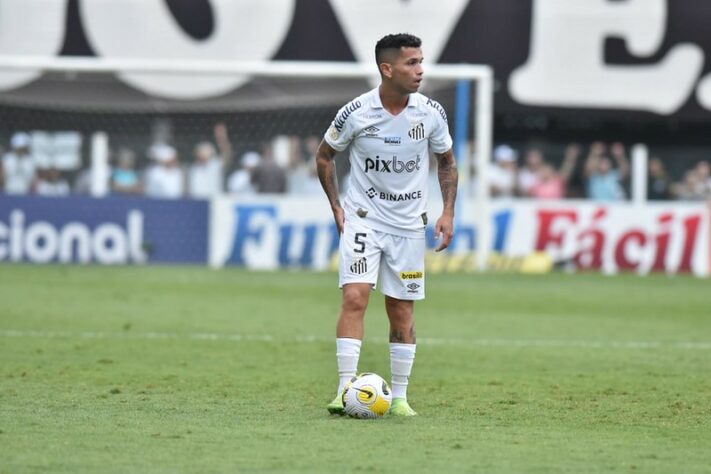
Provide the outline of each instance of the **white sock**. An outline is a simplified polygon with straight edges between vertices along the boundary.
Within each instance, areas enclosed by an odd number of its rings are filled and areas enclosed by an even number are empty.
[[[390,343],[391,374],[392,376],[392,390],[393,398],[400,398],[407,399],[407,386],[414,362],[416,350],[416,344]]]
[[[362,341],[357,339],[349,338],[336,338],[336,351],[339,381],[339,385],[337,395],[340,395],[347,382],[356,375]]]

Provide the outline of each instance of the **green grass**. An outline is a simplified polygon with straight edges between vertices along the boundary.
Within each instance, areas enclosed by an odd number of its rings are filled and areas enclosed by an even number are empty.
[[[711,281],[689,278],[581,275],[439,275],[428,278],[428,300],[417,305],[418,353],[409,393],[412,406],[421,414],[417,418],[364,421],[329,416],[324,407],[332,399],[336,385],[334,329],[340,298],[335,275],[296,272],[264,273],[184,267],[127,268],[0,265],[0,473],[45,472],[488,472],[710,472],[711,455]],[[389,376],[386,320],[380,293],[372,295],[360,368]]]

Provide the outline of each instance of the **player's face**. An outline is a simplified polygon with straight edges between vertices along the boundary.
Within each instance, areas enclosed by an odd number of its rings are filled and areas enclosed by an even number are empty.
[[[392,65],[392,82],[404,92],[409,93],[417,92],[421,83],[423,75],[423,66],[422,68],[423,56],[420,48],[401,48],[399,57]]]

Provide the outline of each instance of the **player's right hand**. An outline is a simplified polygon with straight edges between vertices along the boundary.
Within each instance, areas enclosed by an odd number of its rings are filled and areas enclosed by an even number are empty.
[[[441,239],[441,243],[435,250],[436,253],[448,248],[453,238],[454,232],[454,228],[453,215],[449,214],[443,214],[437,221],[435,225],[435,236],[437,239]]]

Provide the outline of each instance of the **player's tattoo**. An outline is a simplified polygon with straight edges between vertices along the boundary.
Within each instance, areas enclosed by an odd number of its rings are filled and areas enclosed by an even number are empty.
[[[391,330],[390,335],[389,342],[394,343],[405,343],[405,337],[403,332],[399,330]],[[416,333],[414,323],[410,328],[409,332],[409,336],[411,343],[415,343],[416,339]]]
[[[444,153],[436,153],[435,156],[437,160],[438,168],[438,177],[443,198],[444,210],[454,212],[454,205],[457,193],[458,175],[455,158],[451,149]]]
[[[390,335],[389,341],[392,343],[403,343],[404,341],[404,336],[402,331],[398,330],[391,330]]]
[[[336,172],[336,168],[334,159],[336,151],[323,141],[319,147],[316,153],[317,171],[320,182],[327,196],[332,208],[340,208],[339,193]]]

